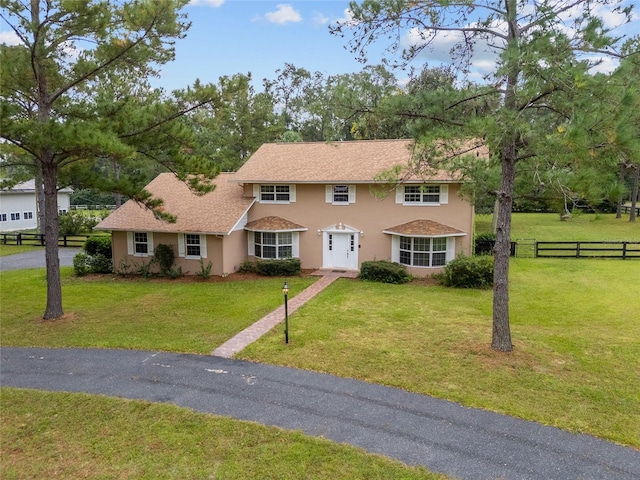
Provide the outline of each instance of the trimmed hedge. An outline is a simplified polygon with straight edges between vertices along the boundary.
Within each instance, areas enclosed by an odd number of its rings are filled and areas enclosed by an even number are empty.
[[[382,261],[368,261],[362,262],[359,278],[365,281],[371,281],[395,284],[401,284],[409,282],[412,278],[408,273],[406,267],[396,262]]]
[[[468,257],[461,254],[455,259],[448,263],[442,273],[436,274],[433,276],[441,285],[460,288],[490,288],[493,284],[494,265],[492,256],[480,256]]]
[[[296,276],[300,274],[301,270],[301,261],[297,258],[292,258],[290,259],[260,260],[256,261],[256,272],[262,275],[269,276]]]

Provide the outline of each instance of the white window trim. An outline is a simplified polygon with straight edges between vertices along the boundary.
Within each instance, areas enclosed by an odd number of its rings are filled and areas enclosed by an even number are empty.
[[[259,230],[254,231],[248,231],[248,255],[256,258],[268,260],[279,259],[278,255],[278,247],[277,238],[279,233],[291,233],[292,237],[292,253],[291,258],[299,258],[299,231],[287,230],[267,231]],[[255,232],[262,233],[276,233],[276,258],[266,258],[261,256],[259,257],[255,255]]]
[[[7,221],[7,217],[8,218],[6,213],[0,213],[0,221],[4,221],[3,222]]]
[[[207,258],[207,234],[199,234],[200,240],[200,256],[191,255],[187,255],[187,249],[186,234],[182,233],[178,235],[178,256],[182,258],[199,260],[202,259]],[[198,235],[196,234],[188,234],[191,235]]]
[[[420,185],[416,184],[412,184],[409,186],[433,186],[438,185],[440,188],[439,202],[405,202],[405,186],[404,184],[396,186],[396,203],[405,206],[438,206],[448,204],[448,194],[449,186],[445,184],[426,183]]]
[[[325,202],[334,205],[347,205],[356,203],[356,185],[338,184],[333,185],[326,185],[325,190]],[[339,185],[342,186],[348,186],[348,201],[344,202],[338,202],[334,201],[335,196],[334,191],[334,187]]]
[[[296,202],[296,184],[278,184],[270,183],[268,184],[254,184],[253,189],[254,196],[259,203],[266,204],[288,204]],[[263,200],[261,196],[261,186],[271,186],[276,187],[281,186],[285,186],[289,187],[289,201],[279,200]],[[275,191],[274,196],[275,198]]]
[[[143,232],[139,231],[135,232],[129,231],[127,234],[127,245],[128,255],[139,257],[146,257],[153,256],[154,252],[153,232]],[[147,233],[147,253],[135,253],[134,234],[137,233]]]
[[[11,212],[9,217],[11,221],[19,221],[21,220],[21,216],[20,212]]]
[[[447,236],[443,235],[437,236],[425,236],[415,235],[413,236],[392,234],[391,260],[394,262],[400,263],[400,237],[411,238],[446,238],[445,265],[447,264],[455,258],[455,242],[456,236]],[[432,266],[419,266],[402,264],[412,268],[431,269],[444,267],[444,265]]]

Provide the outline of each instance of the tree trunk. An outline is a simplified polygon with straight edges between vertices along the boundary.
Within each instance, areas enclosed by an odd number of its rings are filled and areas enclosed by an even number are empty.
[[[511,218],[514,186],[516,170],[515,165],[515,147],[511,145],[503,148],[502,157],[502,182],[498,197],[499,205],[496,226],[496,241],[494,249],[494,277],[493,300],[493,327],[491,348],[498,351],[509,352],[513,350],[511,338],[509,316],[509,275]]]
[[[616,218],[619,219],[622,217],[622,205],[624,201],[624,192],[622,187],[624,183],[625,176],[625,172],[626,168],[624,163],[622,161],[619,165],[619,176],[618,180],[620,185],[620,191],[618,195],[616,213]]]
[[[45,217],[43,180],[42,175],[42,171],[39,162],[35,160],[34,171],[34,184],[36,199],[36,208],[37,230],[38,233],[43,233],[45,223],[44,219]]]
[[[636,211],[638,198],[639,194],[640,172],[640,164],[635,164],[637,165],[633,165],[634,173],[632,184],[631,208],[629,222],[635,222],[636,218]]]
[[[53,154],[48,154],[49,159],[43,159],[44,194],[45,220],[44,228],[45,242],[46,275],[47,281],[47,299],[45,312],[43,318],[47,320],[59,318],[63,315],[59,257],[58,256],[58,243],[59,231],[58,214],[57,191],[57,168],[53,160]]]

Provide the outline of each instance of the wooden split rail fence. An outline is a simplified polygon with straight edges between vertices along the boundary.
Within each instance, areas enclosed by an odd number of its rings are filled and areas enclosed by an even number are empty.
[[[640,259],[640,242],[622,241],[613,242],[569,241],[563,242],[535,242],[535,258],[594,258],[631,259]]]
[[[18,233],[0,233],[0,243],[4,245],[24,245],[45,246],[45,241],[44,234]],[[95,235],[82,235],[63,235],[58,238],[58,245],[62,247],[83,247],[87,238]]]

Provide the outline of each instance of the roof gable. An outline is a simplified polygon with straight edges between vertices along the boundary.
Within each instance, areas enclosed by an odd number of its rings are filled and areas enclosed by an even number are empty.
[[[178,179],[171,173],[162,173],[147,185],[146,189],[156,198],[161,198],[164,202],[163,210],[177,217],[176,223],[171,223],[157,219],[151,211],[131,199],[94,227],[98,230],[150,231],[159,232],[185,232],[219,234],[227,234],[231,232],[255,200],[249,197],[244,197],[242,187],[231,181],[234,173],[220,173],[214,181],[216,186],[215,190],[204,195],[198,195],[192,192],[186,184]]]

